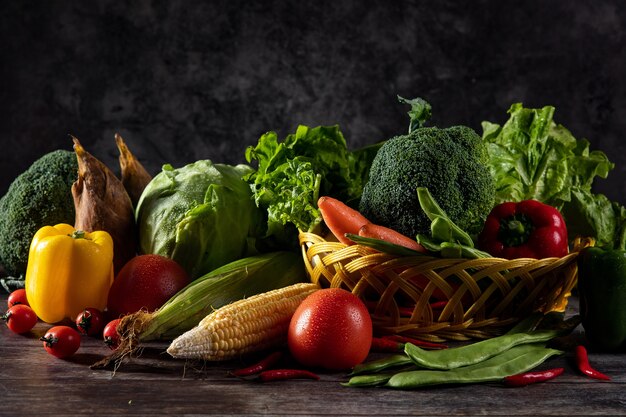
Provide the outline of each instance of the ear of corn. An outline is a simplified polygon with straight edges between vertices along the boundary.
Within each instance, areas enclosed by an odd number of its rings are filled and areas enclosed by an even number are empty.
[[[137,334],[140,341],[163,340],[171,340],[196,326],[208,314],[218,308],[245,297],[306,281],[306,274],[302,258],[299,254],[285,251],[278,251],[241,259],[223,266],[195,280],[165,303],[161,308],[139,319],[129,317],[128,322],[138,321],[143,323],[142,327],[133,329],[132,333]]]
[[[316,284],[308,283],[301,283],[246,298],[220,308],[207,316],[194,328],[183,334],[173,341],[167,350],[170,355],[176,358],[193,359],[202,359],[210,361],[224,360],[255,351],[261,350],[280,345],[285,343],[290,320],[297,308],[304,299],[319,288]]]
[[[123,358],[136,352],[144,342],[158,340],[172,340],[193,328],[204,318],[216,309],[246,297],[285,287],[290,285],[307,281],[302,256],[294,252],[276,251],[237,260],[221,267],[195,280],[176,294],[161,307],[153,312],[140,311],[123,317],[116,330],[121,336],[120,346],[110,355],[92,365],[93,369],[109,367],[113,363],[120,363]]]

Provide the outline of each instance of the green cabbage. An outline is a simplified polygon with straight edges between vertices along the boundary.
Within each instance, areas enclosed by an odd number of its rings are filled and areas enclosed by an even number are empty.
[[[171,165],[164,165],[161,173],[155,176],[145,189],[137,205],[136,218],[140,235],[140,252],[163,255],[177,261],[194,279],[227,263],[255,253],[252,243],[258,230],[265,231],[263,224],[263,213],[256,207],[249,185],[241,178],[253,172],[252,168],[246,164],[236,165],[215,164],[208,160],[200,160],[175,170]]]

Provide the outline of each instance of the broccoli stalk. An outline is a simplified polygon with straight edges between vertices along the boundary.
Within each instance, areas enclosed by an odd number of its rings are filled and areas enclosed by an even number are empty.
[[[472,235],[480,232],[485,219],[494,205],[495,187],[488,165],[488,154],[482,139],[468,126],[456,126],[447,128],[423,127],[423,123],[430,115],[430,106],[421,99],[408,100],[400,99],[403,103],[412,104],[410,132],[387,140],[378,151],[372,163],[367,183],[364,187],[359,207],[363,215],[373,222],[390,227],[410,237],[430,233],[431,221],[421,209],[416,192],[417,187],[426,187],[452,221]]]

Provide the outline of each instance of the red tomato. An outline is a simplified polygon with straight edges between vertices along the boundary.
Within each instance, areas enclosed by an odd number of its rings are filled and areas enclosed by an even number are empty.
[[[371,318],[365,305],[359,298],[348,291],[337,288],[330,288],[317,291],[306,298],[300,305],[292,317],[288,333],[288,343],[290,351],[296,360],[305,366],[320,367],[333,370],[342,370],[350,368],[362,362],[368,355],[372,341],[373,330]]]
[[[79,332],[68,326],[54,326],[48,330],[44,336],[40,338],[46,351],[52,355],[61,358],[66,358],[74,354],[79,349],[81,340]]]
[[[30,331],[35,325],[38,319],[36,314],[28,305],[20,304],[16,304],[11,307],[2,317],[6,322],[9,329],[14,332],[20,334]]]
[[[151,254],[135,256],[120,270],[109,291],[107,307],[114,318],[144,309],[150,312],[156,310],[180,290],[186,286],[190,281],[187,273],[180,265],[173,260],[163,256]]]
[[[104,343],[112,350],[116,350],[120,343],[120,336],[117,331],[117,328],[121,320],[122,319],[114,319],[108,323],[105,327],[103,331],[103,335]]]
[[[14,291],[9,295],[7,302],[9,308],[17,304],[21,304],[29,306],[29,304],[27,300],[26,293],[25,289],[18,289]]]
[[[105,325],[103,313],[99,310],[95,308],[85,308],[77,317],[75,322],[78,331],[82,334],[90,336],[99,335],[102,331]]]

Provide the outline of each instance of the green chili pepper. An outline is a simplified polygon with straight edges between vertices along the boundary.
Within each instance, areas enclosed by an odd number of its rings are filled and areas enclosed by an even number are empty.
[[[595,349],[607,351],[626,351],[626,251],[619,249],[606,250],[598,247],[590,247],[582,250],[578,258],[578,284],[581,318],[587,339]]]
[[[385,386],[402,389],[412,389],[427,386],[443,384],[480,383],[500,380],[507,376],[529,371],[539,365],[552,356],[562,354],[562,351],[535,345],[520,345],[507,350],[500,354],[473,366],[468,366],[447,371],[435,370],[420,370],[397,373],[390,378]]]
[[[540,342],[546,342],[558,336],[562,332],[558,330],[540,330],[529,332],[506,334],[464,346],[435,351],[422,349],[409,343],[405,344],[405,352],[416,365],[429,369],[444,370],[449,370],[478,363],[497,355],[517,345]]]

